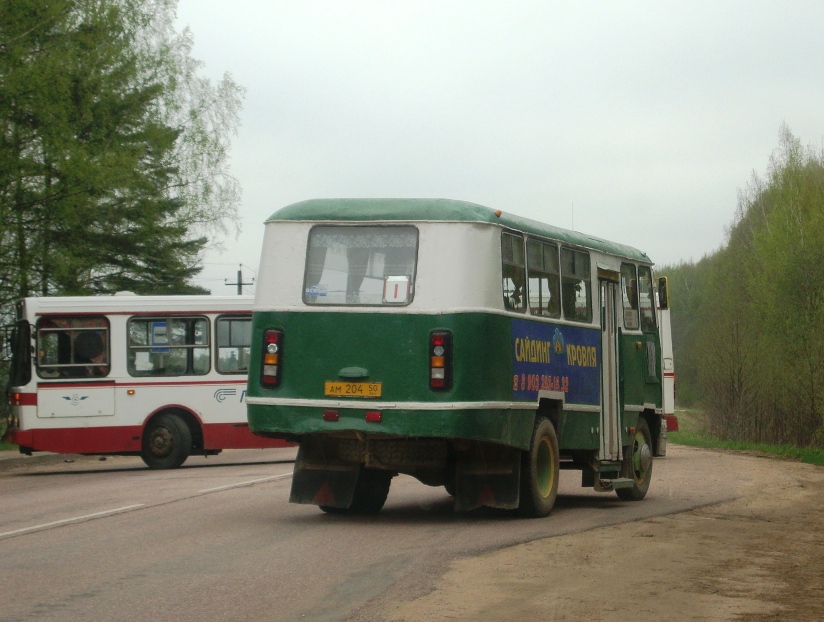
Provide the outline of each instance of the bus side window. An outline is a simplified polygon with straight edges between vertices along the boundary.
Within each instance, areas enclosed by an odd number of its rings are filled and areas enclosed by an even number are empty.
[[[216,324],[217,356],[217,372],[222,373],[247,373],[248,369],[251,344],[251,329],[252,321],[250,317],[222,317],[217,319]]]
[[[562,247],[561,252],[561,296],[564,318],[568,320],[590,323],[592,319],[591,280],[590,258],[589,253]]]
[[[646,331],[655,331],[657,326],[654,302],[654,297],[651,270],[648,266],[641,266],[639,269],[639,304],[640,308],[642,329]]]
[[[37,362],[38,376],[45,378],[80,378],[106,376],[109,371],[108,348],[108,321],[104,318],[82,318],[50,317],[40,321],[37,326],[37,343],[38,347]]]
[[[166,376],[203,375],[208,373],[211,365],[209,330],[208,319],[201,317],[187,317],[159,318],[148,318],[130,319],[128,326],[129,337],[127,363],[129,374],[133,376]]]
[[[523,237],[504,232],[501,239],[502,267],[502,283],[504,308],[508,310],[522,312],[526,311],[526,275]]]
[[[623,305],[623,320],[624,328],[628,329],[637,330],[639,327],[638,294],[636,269],[634,265],[623,263],[621,266],[621,281]]]
[[[559,270],[558,247],[554,244],[545,243],[537,240],[529,239],[527,243],[527,264],[530,314],[554,318],[560,318],[560,287]]]

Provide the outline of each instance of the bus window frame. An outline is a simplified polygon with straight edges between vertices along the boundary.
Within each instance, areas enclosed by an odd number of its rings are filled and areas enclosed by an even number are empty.
[[[420,231],[417,225],[409,223],[385,224],[373,224],[325,223],[314,225],[309,229],[306,240],[305,260],[302,284],[301,299],[304,305],[325,308],[343,307],[350,308],[362,308],[405,307],[411,305],[414,300],[418,270],[420,239]],[[358,303],[342,302],[326,303],[308,300],[307,291],[310,287],[317,287],[323,275],[325,264],[325,251],[323,263],[316,283],[309,285],[310,252],[312,236],[317,229],[342,229],[344,228],[369,229],[406,229],[413,230],[415,234],[414,258],[411,275],[383,275],[384,285],[388,276],[407,276],[409,280],[408,298],[401,302],[386,302],[382,300],[380,303]],[[315,294],[315,298],[321,297]]]
[[[621,276],[621,287],[623,310],[622,319],[623,327],[627,330],[637,331],[641,330],[638,285],[638,268],[634,263],[622,262],[620,274]],[[632,272],[629,284],[626,279],[625,268],[630,268]],[[631,317],[633,321],[631,326],[627,321],[627,317]]]
[[[212,326],[209,316],[200,314],[177,314],[171,315],[157,314],[131,315],[126,322],[126,368],[129,376],[142,378],[149,377],[161,378],[166,377],[179,377],[202,376],[208,375],[212,368],[212,345],[211,334]],[[152,344],[133,346],[131,342],[131,327],[134,322],[171,322],[183,320],[202,320],[207,323],[203,333],[208,341],[204,344],[188,343],[182,345],[172,344]],[[156,373],[152,370],[147,372],[136,372],[136,352],[141,351],[155,350],[170,349],[188,350],[191,352],[186,354],[186,370],[182,373]],[[200,372],[196,371],[194,356],[196,348],[204,350],[208,357],[208,364],[204,370]],[[135,351],[135,360],[131,358],[132,351]],[[161,351],[154,354],[163,354]]]
[[[656,313],[656,309],[654,283],[654,275],[650,266],[638,265],[638,289],[639,307],[641,330],[646,333],[657,333],[658,329]],[[649,305],[647,314],[642,306],[642,271],[646,272],[648,276],[649,290]]]
[[[35,346],[35,355],[32,359],[38,378],[45,380],[52,380],[58,378],[76,380],[105,377],[111,373],[111,324],[108,317],[103,314],[84,315],[66,314],[52,314],[38,318],[34,326]],[[46,351],[41,338],[43,333],[56,335],[69,334],[69,353],[72,363],[41,363],[41,352]],[[72,336],[73,333],[89,333],[93,332],[104,333],[102,352],[94,357],[105,355],[105,361],[75,362],[77,354],[75,349],[78,336]],[[64,327],[58,326],[44,327],[43,323],[64,321],[69,322],[88,322],[102,319],[102,326],[76,326]]]
[[[248,363],[251,359],[252,333],[252,314],[231,314],[230,313],[217,315],[214,319],[214,368],[216,372],[222,375],[248,375]],[[219,327],[220,323],[225,320],[230,322],[233,321],[249,321],[249,342],[247,348],[247,357],[249,358],[246,369],[237,369],[232,371],[226,370],[222,370],[220,366],[220,348],[221,350]],[[245,346],[234,346],[230,344],[224,348],[231,348],[235,347],[239,349]],[[231,328],[229,328],[230,336],[230,343],[231,341]]]
[[[560,249],[560,266],[561,300],[562,318],[568,321],[584,324],[592,324],[594,319],[592,281],[592,256],[589,251],[571,246],[563,245]],[[568,317],[566,313],[566,302],[564,292],[564,281],[567,277],[564,268],[564,252],[580,255],[586,256],[586,278],[579,279],[579,282],[586,282],[587,302],[587,307],[588,315],[586,319],[582,319],[575,315],[575,317]],[[572,278],[579,276],[573,271]]]
[[[561,281],[560,268],[560,248],[558,243],[531,236],[526,238],[526,283],[528,306],[530,315],[538,318],[561,319],[561,290],[560,285]],[[546,312],[541,312],[540,294],[543,290],[539,287],[539,304],[537,313],[531,303],[533,293],[530,283],[535,278],[539,283],[543,279],[547,279],[549,286],[547,290],[550,296],[550,301],[557,298],[557,312],[551,312],[548,304]],[[537,245],[540,250],[541,258],[541,265],[537,276],[533,276],[533,272],[530,268],[530,247]],[[546,269],[546,247],[551,247],[554,252],[556,273]],[[554,289],[552,281],[551,276],[555,276]]]
[[[526,314],[529,294],[528,289],[526,245],[526,236],[520,232],[509,230],[502,230],[500,241],[501,274],[502,298],[504,309],[511,312],[522,314]],[[520,243],[522,263],[518,263],[514,250],[516,246],[512,244],[512,257],[507,259],[504,254],[504,239],[509,238],[519,239]],[[518,285],[515,278],[520,270],[522,284]],[[506,279],[511,280],[513,287],[512,291],[507,289]],[[513,275],[507,276],[506,266],[513,268]],[[517,306],[512,302],[513,298],[518,302]]]

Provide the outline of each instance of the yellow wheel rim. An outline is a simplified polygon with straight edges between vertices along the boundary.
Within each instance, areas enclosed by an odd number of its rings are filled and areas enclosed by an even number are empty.
[[[555,472],[553,452],[548,438],[542,437],[539,443],[536,454],[536,476],[538,492],[541,497],[545,498],[549,497],[553,489]]]

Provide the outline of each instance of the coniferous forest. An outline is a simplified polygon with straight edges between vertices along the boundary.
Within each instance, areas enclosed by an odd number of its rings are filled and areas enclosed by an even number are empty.
[[[237,130],[242,90],[227,74],[216,85],[199,75],[203,64],[191,57],[192,38],[188,30],[176,32],[174,23],[177,0],[0,0],[0,317],[8,321],[16,299],[32,295],[84,295],[128,290],[145,294],[204,292],[189,280],[200,271],[199,261],[211,238],[236,222],[241,189],[228,170],[229,137]]]

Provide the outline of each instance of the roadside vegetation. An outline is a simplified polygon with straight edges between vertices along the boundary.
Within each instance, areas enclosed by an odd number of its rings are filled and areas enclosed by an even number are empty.
[[[709,431],[712,427],[707,420],[707,415],[701,411],[693,409],[677,409],[676,413],[679,420],[679,431],[668,433],[668,441],[675,444],[704,448],[740,451],[745,452],[763,454],[820,466],[824,466],[824,449],[810,448],[799,448],[788,444],[778,445],[759,442],[728,440],[720,438]]]
[[[704,413],[701,429],[679,433],[680,442],[700,443],[712,438],[730,448],[771,448],[770,453],[818,462],[824,446],[824,275],[824,149],[805,146],[783,125],[779,134],[779,146],[772,155],[765,176],[754,174],[749,184],[739,194],[739,206],[723,247],[698,261],[658,269],[670,279],[674,355],[677,378],[677,403],[680,408],[694,408]]]
[[[203,250],[213,244],[211,235],[225,233],[227,224],[237,223],[241,188],[228,171],[229,139],[236,130],[243,91],[227,74],[215,85],[199,74],[203,64],[192,57],[193,38],[189,30],[175,31],[176,0],[4,0],[0,12],[0,320],[13,318],[15,300],[27,296],[102,294],[125,290],[146,294],[209,293],[189,282],[199,271]]]

